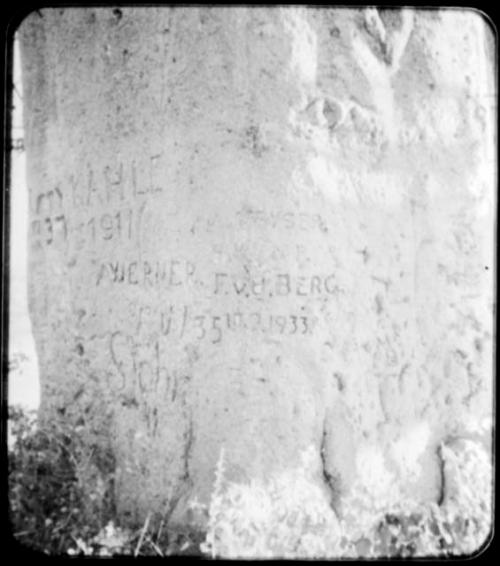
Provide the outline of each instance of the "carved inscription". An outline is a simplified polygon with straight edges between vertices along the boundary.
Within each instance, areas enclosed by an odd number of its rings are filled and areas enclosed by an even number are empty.
[[[135,211],[131,208],[123,208],[96,214],[74,224],[63,214],[58,214],[36,219],[31,222],[31,237],[32,245],[37,248],[44,245],[49,246],[55,243],[64,243],[69,240],[78,248],[89,246],[102,245],[109,241],[131,241],[137,234],[137,223],[141,209]]]
[[[159,339],[152,342],[144,342],[129,334],[117,330],[110,337],[110,351],[112,361],[120,376],[120,380],[117,384],[118,391],[126,389],[132,392],[137,388],[141,393],[162,391],[165,396],[171,401],[175,400],[178,382],[181,377],[177,370],[167,370],[162,361],[164,354],[161,353]]]
[[[300,312],[293,314],[270,314],[264,311],[250,310],[231,310],[214,313],[208,309],[202,314],[191,306],[173,304],[159,310],[148,305],[140,307],[136,324],[126,332],[119,330],[109,334],[109,355],[114,369],[111,386],[118,395],[122,405],[139,410],[143,418],[149,434],[156,435],[158,427],[157,404],[166,401],[173,404],[180,395],[191,378],[188,372],[178,368],[174,363],[169,363],[169,341],[174,338],[200,342],[213,345],[221,343],[230,334],[250,332],[273,337],[288,335],[289,336],[305,337],[313,334],[317,322],[317,318]]]
[[[96,217],[91,217],[86,223],[86,227],[88,228],[92,241],[97,239],[108,240],[115,238],[119,238],[123,235],[129,239],[132,237],[132,209],[126,209],[112,214],[106,213]]]
[[[255,309],[221,310],[216,312],[211,309],[207,309],[202,312],[188,305],[182,305],[172,304],[165,308],[157,309],[147,306],[142,306],[139,310],[136,331],[138,335],[146,328],[162,336],[179,339],[188,338],[215,344],[221,342],[228,333],[243,333],[247,332],[270,336],[311,336],[315,330],[317,319],[300,311],[290,314],[285,312],[279,313],[272,313]]]
[[[286,211],[267,211],[263,209],[256,209],[248,207],[244,207],[236,212],[239,228],[245,228],[250,225],[254,225],[276,229],[282,229],[292,231],[300,231],[305,232],[314,231],[327,232],[328,228],[326,222],[320,214],[313,214],[304,212]]]
[[[109,341],[109,350],[113,366],[116,371],[116,380],[112,385],[113,389],[118,393],[121,404],[126,407],[139,409],[149,435],[156,436],[158,427],[158,415],[157,406],[163,402],[174,402],[178,396],[182,395],[183,385],[192,378],[189,374],[177,368],[167,367],[168,359],[159,339],[143,341],[125,332],[117,331],[111,334]]]
[[[195,330],[195,338],[199,340],[208,340],[214,344],[222,341],[226,333],[249,332],[272,336],[287,335],[295,335],[299,336],[312,335],[316,322],[315,318],[298,314],[270,314],[266,312],[237,310],[232,312],[223,312],[217,315],[211,314],[196,315],[191,319]]]
[[[65,215],[63,214],[56,215],[48,216],[42,218],[33,220],[30,226],[31,240],[33,248],[38,249],[44,246],[49,246],[56,243],[65,243],[68,237],[68,227]]]
[[[114,284],[150,286],[179,287],[191,283],[199,287],[207,287],[214,296],[234,296],[244,298],[265,298],[295,296],[300,297],[317,297],[334,295],[342,291],[337,284],[335,274],[321,275],[293,275],[289,273],[279,273],[272,275],[260,277],[253,277],[249,276],[241,277],[225,272],[216,272],[199,280],[194,279],[196,268],[195,264],[187,260],[179,259],[173,259],[169,261],[133,261],[129,262],[115,261],[103,262],[96,273],[96,286],[108,283]]]
[[[77,208],[89,207],[127,201],[143,196],[155,194],[163,191],[164,182],[161,178],[161,154],[151,156],[143,164],[133,160],[127,163],[119,162],[114,166],[108,165],[97,171],[88,163],[84,175],[71,175],[68,182],[72,198],[73,206]]]
[[[46,215],[52,215],[56,211],[62,209],[63,200],[63,196],[59,187],[55,187],[54,189],[40,194],[36,197],[34,205],[35,205],[35,214],[43,216]]]
[[[128,285],[142,285],[148,287],[158,286],[179,287],[186,284],[191,281],[195,272],[195,266],[190,261],[175,259],[168,261],[158,261],[154,262],[146,261],[136,261],[126,262],[114,261],[102,263],[98,271],[96,281],[97,286],[107,283],[112,283]]]
[[[303,297],[333,295],[341,291],[336,282],[335,275],[331,274],[324,276],[320,275],[304,276],[300,275],[294,276],[289,273],[279,273],[273,276],[253,278],[239,278],[224,272],[214,272],[213,289],[214,295],[228,295],[264,297],[280,297],[293,295]]]
[[[235,212],[235,221],[230,221],[218,214],[207,216],[198,215],[195,220],[190,229],[192,234],[200,233],[216,233],[220,226],[229,225],[238,230],[247,229],[251,227],[264,228],[269,228],[280,231],[299,232],[320,232],[324,233],[328,232],[328,227],[324,218],[319,214],[291,211],[267,211],[263,209],[254,209],[249,207],[245,207]]]
[[[141,208],[138,212],[131,208],[123,208],[109,211],[90,216],[83,221],[79,222],[72,227],[71,231],[76,237],[75,239],[77,247],[100,245],[110,241],[130,241],[137,235],[137,226]]]
[[[56,187],[52,190],[38,194],[36,198],[31,201],[33,219],[30,225],[30,233],[32,245],[35,249],[39,249],[44,246],[50,246],[53,244],[64,243],[68,238],[68,231],[69,231],[67,219],[63,211],[63,196],[59,187]]]
[[[31,243],[34,249],[39,249],[44,246],[71,241],[78,247],[86,245],[95,245],[118,239],[133,239],[143,207],[126,207],[127,203],[138,201],[144,203],[145,199],[163,191],[165,182],[161,175],[161,153],[149,157],[143,163],[132,160],[126,163],[118,162],[115,166],[107,165],[97,171],[88,163],[83,174],[71,174],[64,182],[58,182],[54,189],[38,194],[31,202],[33,220],[30,226]],[[83,221],[80,213],[75,221],[63,212],[63,198],[69,199],[72,208],[78,211],[89,209],[90,214]],[[110,209],[102,211],[103,207]]]

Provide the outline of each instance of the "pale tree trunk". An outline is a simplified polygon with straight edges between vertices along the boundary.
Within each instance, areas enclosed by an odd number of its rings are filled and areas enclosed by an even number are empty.
[[[492,31],[476,12],[273,8],[147,8],[45,9],[29,16],[20,28],[30,209],[29,302],[40,366],[43,418],[61,419],[84,432],[96,460],[87,467],[89,488],[113,476],[113,498],[121,518],[143,519],[148,512],[169,513],[183,523],[190,499],[208,500],[221,447],[225,448],[228,480],[245,481],[299,465],[302,451],[312,445],[317,456],[318,482],[333,493],[339,511],[354,484],[370,485],[366,462],[375,460],[391,482],[372,489],[381,502],[396,487],[428,502],[442,497],[442,472],[435,448],[449,435],[466,435],[488,422],[492,409],[494,164]],[[94,454],[107,454],[104,465]]]

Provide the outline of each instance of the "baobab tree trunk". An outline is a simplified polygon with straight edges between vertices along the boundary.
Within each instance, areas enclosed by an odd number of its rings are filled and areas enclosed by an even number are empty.
[[[30,209],[29,302],[40,366],[42,418],[61,419],[83,431],[93,455],[85,471],[90,489],[112,476],[114,501],[121,518],[141,519],[150,511],[187,521],[187,503],[196,496],[206,502],[211,492],[214,466],[224,445],[229,479],[243,481],[297,465],[301,451],[312,444],[318,457],[318,481],[333,491],[339,511],[354,482],[362,482],[382,501],[396,485],[425,501],[440,499],[443,473],[435,448],[449,435],[469,434],[492,415],[491,367],[493,304],[493,60],[490,27],[476,12],[223,7],[183,8],[141,8],[44,9],[28,16],[20,28]],[[366,461],[376,461],[392,485],[369,483]],[[104,466],[96,455],[109,455]]]

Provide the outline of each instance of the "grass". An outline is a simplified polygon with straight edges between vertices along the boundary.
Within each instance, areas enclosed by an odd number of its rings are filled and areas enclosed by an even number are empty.
[[[247,484],[235,484],[224,480],[225,456],[222,450],[217,468],[213,493],[208,510],[208,530],[203,550],[213,558],[361,558],[415,558],[471,556],[487,544],[492,524],[492,470],[489,456],[477,441],[463,440],[457,443],[443,444],[440,450],[446,482],[446,495],[440,503],[421,503],[407,499],[394,504],[374,506],[373,497],[362,485],[356,485],[344,505],[348,510],[348,515],[338,516],[326,502],[314,480],[315,468],[314,449],[304,452],[301,468],[273,476],[266,482],[253,481]]]
[[[22,546],[49,555],[111,556],[115,555],[140,556],[201,555],[200,544],[205,536],[190,529],[174,529],[160,521],[152,521],[152,515],[148,515],[144,523],[133,528],[122,527],[113,505],[113,458],[96,446],[89,445],[89,441],[82,429],[66,430],[62,424],[53,422],[42,426],[37,422],[36,412],[12,405],[9,409],[8,446],[10,522],[12,534]],[[81,478],[96,478],[100,479],[91,483],[94,489],[89,489],[89,484],[84,485]],[[95,461],[100,462],[100,470],[95,469]]]
[[[478,442],[466,440],[442,445],[440,450],[447,493],[440,503],[425,504],[408,500],[376,507],[372,497],[362,485],[356,485],[343,507],[349,509],[349,515],[338,516],[326,501],[323,493],[315,481],[317,462],[312,448],[304,453],[300,467],[271,477],[266,482],[254,480],[246,484],[238,484],[225,480],[225,455],[222,449],[216,470],[214,488],[208,506],[192,501],[192,508],[207,518],[206,532],[202,533],[187,529],[175,530],[149,513],[142,525],[131,528],[122,527],[113,505],[112,489],[113,461],[109,454],[96,454],[97,446],[88,446],[88,441],[78,429],[70,432],[55,424],[40,427],[34,413],[12,406],[9,415],[9,489],[11,529],[20,543],[47,554],[62,554],[92,556],[142,556],[203,555],[214,558],[310,558],[442,557],[472,555],[486,543],[491,529],[491,493],[492,479],[490,457]],[[100,471],[104,480],[92,483],[94,492],[80,478],[96,477],[93,460],[107,463]]]

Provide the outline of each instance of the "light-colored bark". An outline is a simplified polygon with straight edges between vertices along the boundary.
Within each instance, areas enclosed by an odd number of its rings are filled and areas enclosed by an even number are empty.
[[[492,32],[482,16],[472,11],[412,11],[285,8],[48,8],[30,15],[21,26],[30,217],[30,308],[40,364],[43,415],[65,419],[86,430],[90,444],[107,447],[115,461],[115,500],[120,514],[173,511],[182,522],[190,498],[208,499],[221,446],[225,447],[229,478],[243,480],[297,464],[302,450],[312,444],[335,488],[338,507],[354,482],[364,481],[382,502],[396,486],[426,501],[440,498],[441,472],[436,448],[445,438],[489,430],[492,407],[494,164]],[[379,462],[379,472],[392,480],[373,486],[369,462]]]

